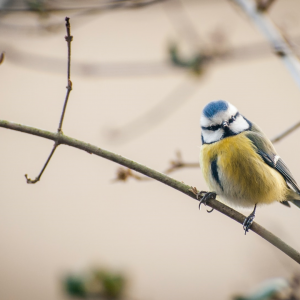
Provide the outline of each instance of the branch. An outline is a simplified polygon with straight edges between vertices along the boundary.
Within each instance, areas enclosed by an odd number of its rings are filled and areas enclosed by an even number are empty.
[[[195,168],[195,167],[199,168],[199,162],[190,162],[188,163],[183,160],[181,152],[179,151],[180,150],[176,151],[176,157],[175,159],[170,161],[170,167],[163,172],[167,174],[168,174],[182,168]]]
[[[300,121],[298,122],[291,127],[286,130],[277,136],[272,139],[271,142],[274,143],[278,142],[279,141],[294,131],[299,127],[300,127]]]
[[[67,75],[67,91],[64,104],[62,113],[61,118],[59,123],[58,132],[62,132],[62,126],[66,108],[70,92],[71,92],[72,88],[72,83],[70,79],[70,75],[71,57],[71,43],[73,39],[73,36],[70,35],[70,27],[69,18],[67,17],[65,18],[66,24],[67,36],[65,36],[65,39],[67,43],[68,51],[68,56]]]
[[[258,28],[270,43],[278,57],[280,57],[282,61],[296,82],[300,89],[300,65],[299,61],[290,48],[288,44],[282,36],[279,31],[267,15],[258,11],[255,4],[252,0],[230,0],[237,4],[248,16]]]
[[[56,141],[60,144],[63,144],[83,150],[87,152],[107,159],[129,168],[145,175],[163,183],[187,195],[196,200],[196,196],[192,191],[191,187],[170,177],[124,157],[98,147],[61,134],[47,131],[3,120],[0,120],[0,127],[1,127],[30,134],[52,140]],[[276,236],[255,222],[250,227],[250,229],[279,249],[299,264],[300,264],[300,253],[285,243]],[[220,202],[212,199],[208,201],[208,206],[220,212],[241,224],[243,223],[245,216]]]
[[[59,135],[63,135],[62,128],[63,122],[69,96],[70,93],[72,89],[72,83],[70,79],[71,54],[71,43],[74,37],[70,35],[70,26],[69,19],[67,16],[65,19],[66,22],[65,27],[66,25],[67,36],[65,36],[65,39],[67,43],[68,53],[67,77],[67,90],[64,103],[62,112],[61,117],[59,122],[59,126],[57,131]],[[30,179],[26,173],[25,177],[28,184],[34,184],[39,181],[41,177],[52,157],[56,149],[59,144],[58,140],[56,139],[52,150],[49,156],[48,156],[47,160],[39,174],[34,180]]]

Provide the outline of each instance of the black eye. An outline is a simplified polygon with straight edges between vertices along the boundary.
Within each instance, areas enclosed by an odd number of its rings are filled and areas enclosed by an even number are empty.
[[[214,131],[218,130],[221,126],[219,125],[211,125],[213,126],[209,126],[208,129],[209,130]]]
[[[230,123],[234,122],[236,118],[234,117],[236,116],[231,116],[231,117],[228,122]]]

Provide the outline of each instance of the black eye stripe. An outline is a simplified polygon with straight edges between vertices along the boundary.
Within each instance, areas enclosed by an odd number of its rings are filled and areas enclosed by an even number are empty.
[[[221,125],[214,125],[207,127],[202,127],[204,126],[200,127],[205,130],[215,131],[221,128]]]
[[[216,131],[221,128],[221,125],[212,125],[207,127],[201,126],[201,128],[205,130]],[[228,120],[228,124],[229,122],[230,124],[234,122],[237,117],[239,116],[239,112],[237,112],[234,116],[230,116],[232,117]]]

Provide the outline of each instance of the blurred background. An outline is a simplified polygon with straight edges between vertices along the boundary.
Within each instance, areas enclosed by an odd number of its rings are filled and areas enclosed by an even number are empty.
[[[0,52],[5,51],[5,57],[0,67],[0,118],[56,132],[66,92],[67,54],[65,15],[71,18],[72,50],[71,79],[73,84],[62,131],[67,135],[111,151],[163,172],[180,156],[184,162],[197,163],[201,144],[199,118],[203,107],[212,100],[223,99],[232,102],[243,115],[260,126],[271,139],[300,120],[300,90],[281,61],[261,34],[241,10],[230,1],[214,0],[155,1],[151,0],[24,1],[0,0]],[[233,299],[234,295],[245,294],[265,280],[281,277],[287,280],[300,269],[295,262],[251,231],[245,236],[241,225],[217,212],[208,215],[204,209],[198,211],[198,203],[175,190],[153,180],[140,180],[120,175],[119,165],[67,146],[59,146],[39,183],[27,185],[24,174],[33,179],[38,175],[53,146],[53,142],[18,132],[0,128],[1,143],[0,152],[0,240],[0,299],[68,299],[66,288],[79,297],[89,297],[85,289],[97,291],[105,286],[122,294],[100,294],[105,298],[119,297],[136,300]],[[300,212],[296,207],[288,208],[278,204],[258,208],[256,221],[299,251]],[[299,54],[300,28],[300,2],[296,0],[276,0],[267,12],[295,51]],[[300,182],[299,154],[300,134],[298,129],[276,144],[276,148],[296,178]],[[201,190],[207,189],[198,166],[176,170],[169,175]],[[251,211],[240,211],[247,215]]]

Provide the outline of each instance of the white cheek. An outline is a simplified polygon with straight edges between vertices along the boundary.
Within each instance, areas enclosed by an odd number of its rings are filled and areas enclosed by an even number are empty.
[[[203,139],[205,143],[210,143],[215,142],[221,139],[223,135],[223,130],[221,129],[219,129],[215,131],[207,130],[202,130],[202,133]]]
[[[239,133],[246,130],[250,127],[247,121],[246,121],[240,114],[232,124],[230,124],[230,129],[235,133]]]

